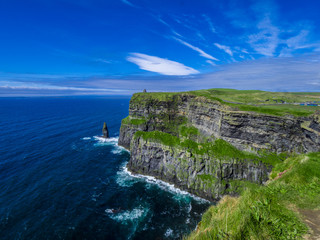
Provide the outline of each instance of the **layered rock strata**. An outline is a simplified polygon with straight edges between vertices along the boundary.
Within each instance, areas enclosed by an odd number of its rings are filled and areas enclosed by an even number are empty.
[[[237,192],[237,188],[248,182],[263,183],[268,179],[268,175],[272,168],[272,161],[268,161],[269,157],[261,157],[261,153],[301,152],[320,151],[320,145],[319,120],[315,117],[274,116],[253,112],[239,111],[218,101],[185,93],[173,94],[138,93],[134,95],[130,101],[129,116],[122,121],[119,139],[119,145],[131,150],[131,158],[128,165],[131,172],[154,176],[195,194],[210,199],[216,199],[227,193],[232,194]],[[218,139],[227,143],[221,146],[227,154],[219,150],[213,150]]]

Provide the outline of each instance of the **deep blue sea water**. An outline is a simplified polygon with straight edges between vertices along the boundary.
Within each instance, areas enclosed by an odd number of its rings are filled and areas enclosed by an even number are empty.
[[[130,157],[129,153],[117,145],[117,141],[121,120],[128,115],[129,98],[0,98],[0,239],[177,239],[193,230],[201,218],[201,214],[207,209],[209,203],[192,197],[152,178],[134,177],[127,172],[125,166]],[[111,139],[104,141],[96,137],[100,135],[104,120],[108,123]]]

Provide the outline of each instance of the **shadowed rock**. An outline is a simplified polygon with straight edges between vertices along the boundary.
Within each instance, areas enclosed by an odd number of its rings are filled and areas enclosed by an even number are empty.
[[[102,130],[104,139],[105,138],[109,138],[109,134],[106,122],[104,122],[103,129]]]

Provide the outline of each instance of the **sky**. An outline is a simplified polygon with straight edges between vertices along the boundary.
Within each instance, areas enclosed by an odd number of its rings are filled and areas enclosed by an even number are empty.
[[[270,91],[320,91],[320,1],[316,0],[196,0],[33,0],[0,0],[0,97],[19,96],[127,95],[147,89],[147,91],[182,91],[213,88],[256,89]]]

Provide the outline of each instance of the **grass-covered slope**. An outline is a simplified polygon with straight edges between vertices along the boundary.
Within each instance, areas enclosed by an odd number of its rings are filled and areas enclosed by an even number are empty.
[[[245,90],[223,89],[210,89],[206,90],[201,90],[185,92],[161,92],[139,93],[134,94],[133,99],[135,103],[147,104],[151,101],[167,101],[174,98],[175,96],[183,94],[188,94],[200,97],[204,97],[211,100],[226,106],[235,111],[246,111],[278,116],[290,115],[299,116],[307,116],[315,112],[320,107],[316,106],[302,106],[298,103],[313,102],[320,104],[320,93],[309,93],[271,92],[255,90]]]
[[[307,221],[303,220],[307,217],[302,214],[307,209],[313,213],[320,209],[320,153],[311,153],[292,157],[287,159],[283,162],[276,165],[271,174],[271,179],[266,186],[260,186],[251,184],[238,198],[228,197],[223,198],[217,206],[210,207],[204,215],[196,230],[189,236],[185,239],[302,239],[308,232]],[[311,225],[320,225],[320,222],[316,222]]]
[[[247,104],[271,104],[284,102],[288,103],[307,102],[316,101],[320,101],[320,93],[315,93],[309,92],[311,93],[287,92],[271,92],[256,90],[246,90],[224,89],[209,89],[207,90],[203,90],[191,91],[195,94],[210,95],[227,101],[240,103]]]
[[[181,148],[194,154],[201,155],[205,154],[213,158],[230,159],[244,160],[248,161],[250,160],[254,162],[261,162],[267,165],[274,165],[282,161],[282,159],[286,157],[287,153],[278,154],[270,152],[263,151],[259,151],[258,154],[242,151],[236,148],[229,143],[221,139],[217,139],[213,141],[203,142],[197,142],[190,139],[190,134],[194,135],[198,133],[197,128],[190,128],[183,126],[180,129],[179,137],[166,133],[158,131],[145,132],[141,131],[136,132],[134,136],[136,138],[141,137],[145,140],[150,140],[153,142],[158,142],[164,145],[177,148]]]
[[[274,92],[270,92],[255,90],[245,90],[223,89],[209,89],[205,90],[191,91],[190,93],[198,96],[202,96],[213,100],[217,100],[224,104],[234,108],[241,111],[248,111],[255,112],[272,115],[281,116],[289,114],[296,116],[307,116],[313,113],[313,112],[319,108],[316,106],[302,106],[297,103],[316,102],[320,103],[320,93],[296,93]]]

